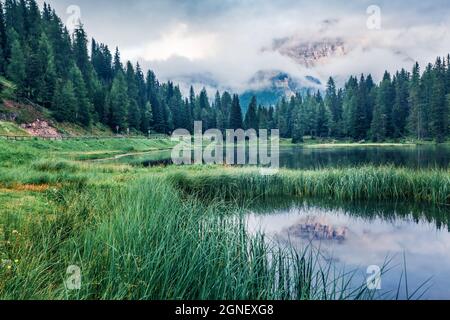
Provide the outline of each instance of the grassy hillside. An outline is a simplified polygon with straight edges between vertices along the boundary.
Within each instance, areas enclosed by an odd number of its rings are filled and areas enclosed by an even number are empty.
[[[50,126],[56,128],[59,133],[63,135],[74,136],[96,136],[105,137],[112,136],[113,134],[109,127],[98,123],[93,125],[89,128],[86,128],[74,123],[59,123],[54,120],[49,110],[39,106],[15,102],[11,100],[5,100],[0,106],[0,119],[5,119],[1,122],[0,134],[13,135],[28,135],[25,130],[20,129],[20,124],[29,124],[39,120],[48,122]]]
[[[0,121],[0,135],[27,135],[29,134],[18,125],[17,124],[12,122]]]

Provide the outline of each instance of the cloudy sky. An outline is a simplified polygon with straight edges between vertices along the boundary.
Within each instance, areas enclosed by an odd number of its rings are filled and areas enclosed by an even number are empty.
[[[410,69],[415,60],[423,64],[433,61],[435,57],[450,52],[450,7],[447,0],[420,1],[378,0],[323,1],[283,0],[132,0],[126,1],[110,0],[48,0],[68,25],[78,13],[72,5],[79,7],[82,22],[90,36],[113,47],[119,45],[123,58],[141,62],[145,68],[152,68],[160,79],[189,82],[193,78],[237,91],[245,90],[249,80],[259,70],[280,70],[297,77],[310,75],[325,81],[330,75],[344,80],[348,75],[371,72],[378,80],[385,69],[393,71],[403,67]],[[346,54],[329,57],[317,65],[308,68],[273,49],[275,39],[291,39],[298,44],[330,39],[339,39],[344,42]],[[366,10],[373,4],[381,9],[380,29],[373,27],[376,16]]]

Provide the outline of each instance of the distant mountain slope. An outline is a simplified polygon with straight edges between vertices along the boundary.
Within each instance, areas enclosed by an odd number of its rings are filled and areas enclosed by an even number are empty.
[[[278,52],[284,56],[289,57],[298,64],[310,68],[314,66],[327,63],[329,58],[345,56],[348,52],[345,42],[339,38],[334,39],[326,38],[313,41],[303,41],[302,39],[295,37],[290,38],[276,39],[273,44],[272,50]]]
[[[304,93],[308,90],[317,90],[321,85],[321,81],[311,76],[307,76],[302,79],[298,79],[285,72],[274,70],[269,71],[259,71],[249,82],[250,89],[241,94],[241,106],[244,112],[246,111],[253,96],[257,97],[258,104],[260,104],[267,107],[275,105],[284,97],[290,98],[292,96],[298,93]]]

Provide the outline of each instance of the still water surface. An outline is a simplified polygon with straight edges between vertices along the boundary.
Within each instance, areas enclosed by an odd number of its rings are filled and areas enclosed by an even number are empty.
[[[261,209],[256,210],[248,216],[248,227],[251,232],[263,231],[272,239],[281,244],[289,244],[301,248],[311,244],[320,249],[324,256],[346,270],[357,270],[355,281],[359,285],[365,281],[367,267],[373,265],[383,266],[388,258],[392,260],[388,266],[391,270],[382,277],[382,292],[394,295],[398,290],[399,281],[403,278],[400,298],[406,298],[404,256],[406,260],[406,267],[409,295],[428,280],[427,287],[431,285],[422,298],[433,299],[450,299],[450,208],[434,208],[428,205],[420,206],[407,203],[395,204],[389,203],[341,204],[317,202],[307,203],[272,204],[260,203]],[[417,147],[346,147],[320,149],[296,147],[280,147],[280,164],[282,168],[299,169],[313,169],[331,167],[348,167],[366,165],[390,165],[415,169],[430,168],[449,168],[450,160],[450,148],[446,146],[421,146]],[[171,151],[162,151],[142,155],[125,157],[114,161],[147,166],[171,164]],[[424,292],[422,290],[412,298],[417,298]]]
[[[297,169],[313,169],[331,167],[346,167],[366,165],[393,165],[398,167],[419,168],[448,168],[450,163],[450,147],[445,145],[439,146],[429,146],[379,147],[353,147],[321,148],[305,148],[298,146],[280,146],[280,165],[282,168]],[[171,151],[154,151],[147,154],[133,155],[123,157],[113,162],[128,163],[135,165],[153,166],[158,165],[167,165],[171,164]]]
[[[400,280],[403,278],[400,298],[406,299],[405,273],[406,269],[409,291],[409,296],[424,283],[429,290],[421,290],[412,298],[437,299],[450,299],[450,211],[446,208],[435,208],[428,206],[416,206],[409,204],[370,203],[346,205],[313,201],[314,202],[297,203],[293,202],[279,206],[268,203],[260,203],[258,208],[248,215],[247,223],[250,233],[264,232],[270,240],[280,245],[290,245],[300,250],[308,246],[318,248],[325,259],[336,263],[337,268],[351,272],[355,271],[354,286],[365,283],[367,268],[373,265],[383,267],[389,259],[388,271],[382,278],[382,288],[379,293],[391,298],[395,296],[398,290]],[[406,257],[406,268],[404,262]]]

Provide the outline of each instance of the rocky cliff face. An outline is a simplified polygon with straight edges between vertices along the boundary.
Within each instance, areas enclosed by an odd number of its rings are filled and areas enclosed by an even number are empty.
[[[325,38],[317,41],[303,41],[302,39],[295,37],[290,38],[278,39],[274,41],[273,50],[277,51],[281,54],[290,58],[300,65],[310,68],[320,64],[326,63],[329,58],[343,56],[347,54],[346,46],[343,40],[338,38],[334,39]]]

